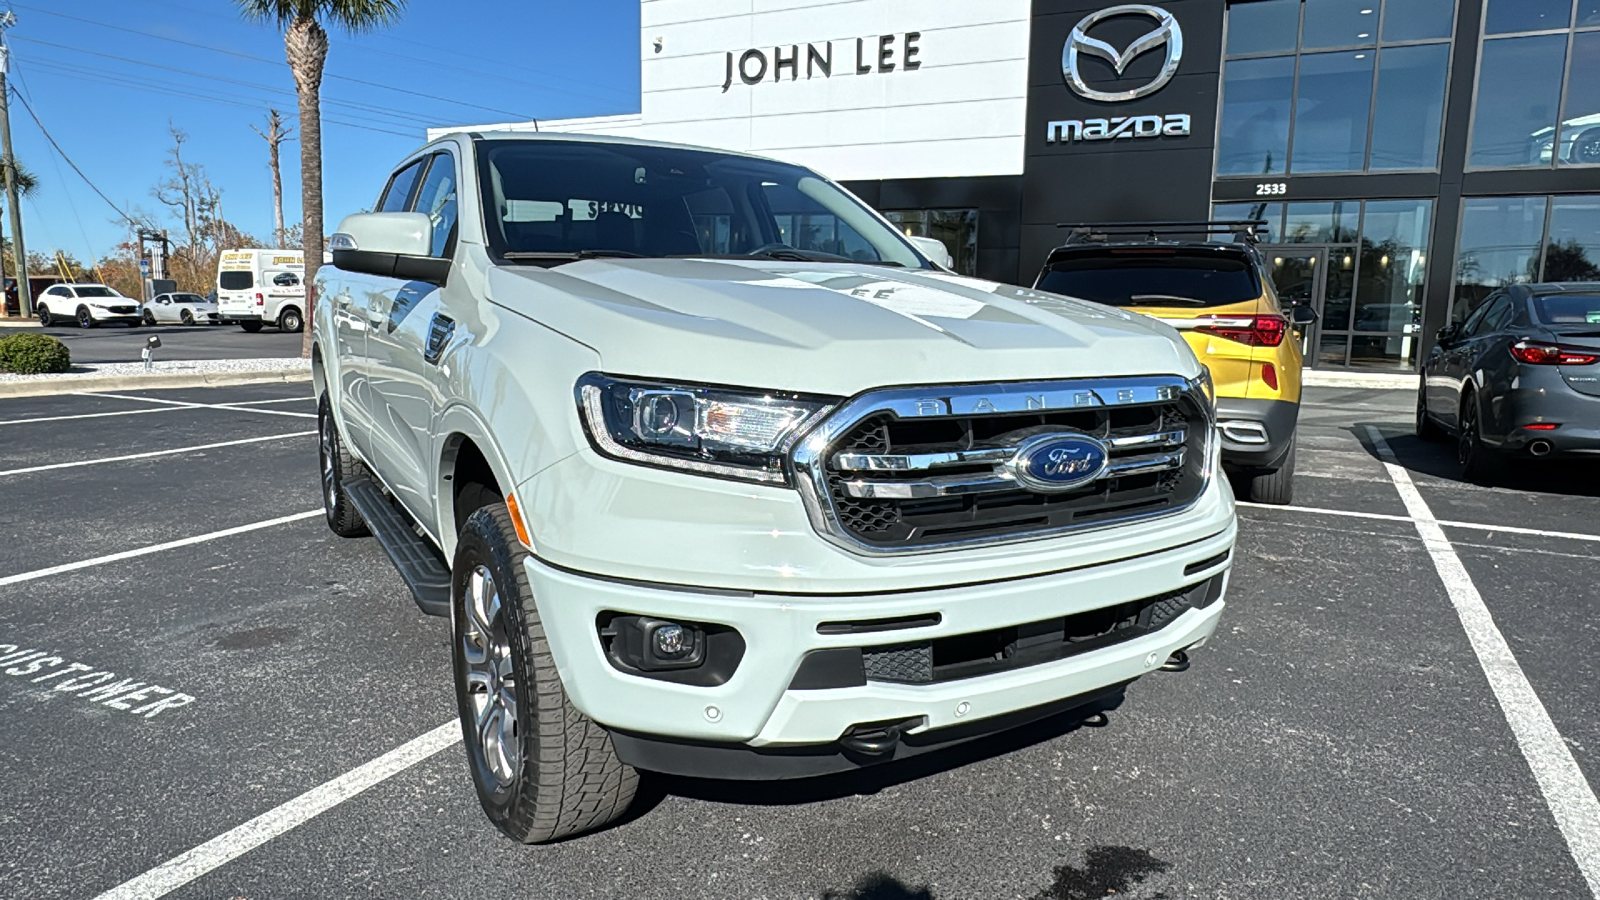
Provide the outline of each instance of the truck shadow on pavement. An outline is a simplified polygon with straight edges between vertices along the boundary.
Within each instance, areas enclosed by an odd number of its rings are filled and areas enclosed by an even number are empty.
[[[1172,865],[1155,857],[1148,851],[1129,847],[1099,845],[1085,851],[1085,862],[1082,868],[1065,863],[1054,868],[1052,884],[1033,895],[1030,900],[1094,900],[1110,896],[1140,897],[1144,900],[1170,900],[1170,895],[1163,891],[1147,894],[1135,893],[1150,877],[1172,871]],[[843,892],[827,891],[818,900],[939,900],[928,886],[911,887],[884,872],[873,872],[859,878],[853,887]],[[1012,895],[1008,891],[996,885],[995,896]]]
[[[1477,483],[1485,487],[1497,487],[1536,493],[1600,497],[1600,458],[1540,459],[1519,455],[1501,459],[1493,476]],[[1374,427],[1384,436],[1400,465],[1411,472],[1449,481],[1466,483],[1456,456],[1456,445],[1453,437],[1437,442],[1425,441],[1415,436],[1411,423],[1376,422],[1355,424],[1346,429],[1374,459],[1381,459],[1366,428]]]

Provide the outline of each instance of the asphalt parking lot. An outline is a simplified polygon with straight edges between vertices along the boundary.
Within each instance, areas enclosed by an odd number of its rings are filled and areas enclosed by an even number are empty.
[[[108,324],[92,329],[82,329],[73,324],[60,323],[37,330],[66,342],[75,364],[96,363],[139,362],[149,336],[158,334],[164,346],[155,352],[157,360],[197,360],[299,357],[303,334],[280,332],[275,326],[268,326],[258,333],[248,334],[236,325],[167,325],[130,327],[118,324]]]
[[[0,400],[0,740],[0,897],[162,897],[204,898],[403,897],[833,898],[839,900],[1155,898],[1592,898],[1600,873],[1600,823],[1591,786],[1600,776],[1596,638],[1600,638],[1600,477],[1580,467],[1514,472],[1500,488],[1467,486],[1453,478],[1450,451],[1410,437],[1411,393],[1312,388],[1303,414],[1295,508],[1242,507],[1240,543],[1223,628],[1186,673],[1149,675],[1104,722],[1057,721],[898,767],[809,784],[736,784],[650,777],[636,813],[613,829],[544,848],[510,844],[482,818],[457,741],[445,622],[420,615],[374,541],[335,538],[320,520],[312,404],[305,384]]]

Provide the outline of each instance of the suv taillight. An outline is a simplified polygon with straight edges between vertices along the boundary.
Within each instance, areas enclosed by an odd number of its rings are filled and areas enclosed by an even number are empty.
[[[1288,328],[1286,319],[1277,315],[1260,315],[1256,316],[1217,316],[1201,317],[1195,331],[1239,342],[1251,346],[1277,347],[1282,343]]]
[[[1509,349],[1514,358],[1523,363],[1535,365],[1590,365],[1600,359],[1600,355],[1594,352],[1561,347],[1557,345],[1541,342],[1525,340],[1513,344]]]

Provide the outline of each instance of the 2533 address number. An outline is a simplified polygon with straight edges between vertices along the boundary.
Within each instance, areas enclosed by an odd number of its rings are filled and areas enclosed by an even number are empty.
[[[1275,183],[1260,183],[1256,185],[1255,196],[1275,196],[1286,195],[1288,187],[1286,183],[1277,182]]]

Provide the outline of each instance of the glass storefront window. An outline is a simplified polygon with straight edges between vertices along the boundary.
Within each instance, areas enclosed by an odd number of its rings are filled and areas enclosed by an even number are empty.
[[[1343,244],[1356,242],[1361,201],[1333,201],[1291,203],[1286,205],[1286,219],[1281,243]]]
[[[1386,0],[1383,11],[1382,39],[1387,42],[1398,41],[1409,41],[1450,38],[1453,30],[1456,0]]]
[[[1600,281],[1600,195],[1555,198],[1551,209],[1549,233],[1540,280],[1548,282]]]
[[[1539,277],[1539,253],[1544,234],[1547,197],[1517,197],[1513,198],[1472,198],[1463,203],[1461,232],[1456,269],[1456,285],[1449,321],[1461,322],[1496,288],[1513,283],[1533,281]]]
[[[1449,44],[1423,45],[1385,48],[1380,55],[1375,113],[1373,118],[1369,170],[1431,169],[1437,166],[1449,59]]]
[[[1228,36],[1216,173],[1217,177],[1437,169],[1455,0],[1255,0],[1228,5]]]
[[[1360,248],[1360,275],[1356,290],[1355,316],[1351,328],[1356,331],[1372,331],[1412,333],[1420,329],[1432,202],[1423,200],[1369,201],[1365,207]]]
[[[977,245],[978,211],[974,209],[939,209],[935,210],[914,210],[884,211],[882,215],[908,236],[932,237],[941,241],[951,254],[954,271],[962,275],[977,276]]]
[[[1301,55],[1294,120],[1295,129],[1290,171],[1296,173],[1359,171],[1362,167],[1366,150],[1374,54],[1370,51],[1342,52]]]
[[[1573,0],[1488,0],[1485,22],[1485,33],[1490,35],[1507,33],[1562,29],[1568,29],[1573,9]]]
[[[1378,29],[1377,4],[1374,0],[1305,0],[1305,6],[1301,46],[1306,49],[1357,46],[1369,46],[1376,43]]]
[[[1579,27],[1600,26],[1600,0],[1579,0],[1576,16],[1576,25]]]
[[[1281,242],[1284,203],[1229,203],[1214,205],[1212,219],[1217,220],[1236,221],[1259,220],[1267,223],[1259,233],[1261,243],[1276,243]],[[1224,233],[1211,235],[1211,241],[1228,242],[1233,239],[1231,235]]]
[[[1484,41],[1478,79],[1469,163],[1474,166],[1518,167],[1550,164],[1554,129],[1566,56],[1567,35],[1561,34]]]
[[[1224,175],[1276,174],[1284,172],[1288,154],[1288,135],[1294,78],[1295,59],[1291,57],[1236,60],[1228,64],[1224,79],[1217,174]]]
[[[1250,55],[1279,52],[1292,52],[1296,49],[1300,20],[1301,0],[1266,0],[1238,5],[1230,9],[1226,52],[1229,56]]]
[[[1600,165],[1600,32],[1580,32],[1573,36],[1572,55],[1562,116],[1560,149],[1556,154],[1557,163],[1563,165]],[[1545,153],[1541,144],[1541,157]]]

